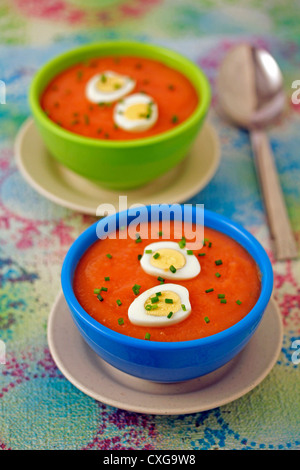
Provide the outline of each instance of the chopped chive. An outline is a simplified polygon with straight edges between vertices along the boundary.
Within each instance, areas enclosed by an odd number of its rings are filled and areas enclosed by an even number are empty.
[[[161,232],[160,230],[158,233],[159,236],[162,236],[163,234],[162,230]]]
[[[205,253],[198,253],[199,258],[201,256],[205,256],[207,254]]]
[[[180,243],[178,243],[180,248],[184,248],[186,245],[186,241],[185,237],[181,237],[183,238],[178,242]]]
[[[215,264],[218,265],[222,265],[223,264],[221,259],[217,260],[215,260]]]
[[[151,298],[151,303],[155,303],[159,302],[159,297],[157,296]]]
[[[104,278],[105,281],[109,281],[110,279],[111,278],[107,276],[105,277]]]
[[[139,295],[139,291],[141,287],[140,285],[136,284],[132,287],[132,289],[135,295]]]
[[[218,294],[218,298],[220,299],[224,299],[225,298],[225,294]]]
[[[149,340],[151,336],[150,333],[146,333],[145,335],[145,339],[148,340]]]
[[[163,294],[160,292],[156,292],[156,296],[161,296]]]
[[[151,254],[152,252],[151,248],[150,250],[145,250],[146,255],[147,254]]]
[[[119,318],[118,320],[118,324],[121,325],[125,324],[124,323],[124,319],[123,318]]]
[[[142,254],[140,254],[137,256],[138,260],[141,260],[142,256]]]
[[[189,255],[193,255],[193,250],[187,250],[187,254]]]
[[[158,252],[154,254],[153,257],[154,259],[158,259],[160,256],[160,255]]]
[[[100,291],[103,291],[107,292],[108,290],[108,288],[106,287],[101,287]]]
[[[169,311],[169,315],[168,313],[167,318],[171,318],[173,314],[172,310],[170,313]]]
[[[153,304],[152,306],[151,304],[151,310],[153,310],[158,309],[158,305],[157,304]]]
[[[161,282],[159,283],[164,283],[165,281],[165,279],[159,276],[157,279],[159,281]]]
[[[172,264],[169,268],[169,269],[172,273],[176,273],[176,269]]]
[[[110,254],[106,254],[106,257],[110,259],[112,258],[112,255]]]
[[[102,296],[99,294],[98,293],[97,297],[99,301],[103,301],[104,300]]]
[[[102,73],[101,78],[101,82],[104,83],[108,80],[107,79],[104,73],[103,75]]]
[[[100,294],[100,289],[99,288],[95,288],[93,292],[95,293],[93,294]]]
[[[213,290],[215,289],[211,288],[204,291],[207,293],[209,293],[215,291]]]
[[[183,304],[181,304],[181,307],[183,311],[186,311],[186,306]]]
[[[121,300],[117,299],[116,302],[118,306],[121,306],[122,304]]]
[[[100,107],[106,106],[105,105],[105,103],[103,102],[99,102],[96,104]]]
[[[178,122],[178,116],[177,115],[173,115],[171,119],[171,122],[174,124]]]
[[[132,287],[132,289],[137,290],[138,290],[142,287],[140,285],[136,284]]]
[[[166,298],[165,301],[165,303],[172,304],[173,304],[173,299]]]
[[[220,303],[226,304],[227,302],[227,300],[223,298],[223,299],[220,300]]]
[[[150,305],[146,305],[145,308],[148,312],[149,311],[153,310],[158,309],[158,305],[156,304],[152,305],[148,304]]]
[[[211,247],[212,246],[212,242],[209,242],[208,245],[208,247]]]
[[[135,241],[135,243],[141,243],[142,241],[142,239],[141,238],[137,238]]]
[[[218,272],[216,272],[215,275],[217,278],[221,277],[221,274]]]
[[[239,305],[241,305],[243,303],[239,300],[238,300],[235,302]]]
[[[208,316],[204,317],[204,321],[207,323],[211,322],[210,321],[208,317],[206,317]]]

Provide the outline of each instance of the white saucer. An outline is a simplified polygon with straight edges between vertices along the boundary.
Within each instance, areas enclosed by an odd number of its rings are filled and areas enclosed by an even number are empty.
[[[96,215],[96,209],[100,204],[108,203],[118,207],[120,192],[105,189],[98,185],[64,167],[51,156],[45,147],[33,120],[29,118],[22,126],[15,141],[15,152],[17,165],[25,180],[39,193],[53,202],[67,208],[91,215]],[[122,195],[126,193],[128,206],[135,204],[168,204],[184,202],[200,191],[211,179],[217,170],[220,160],[220,148],[217,134],[211,124],[207,122],[196,139],[192,149],[184,161],[166,174],[143,187],[133,190],[122,191]]]
[[[129,411],[150,414],[167,415],[188,414],[213,409],[237,399],[250,391],[260,383],[268,374],[275,364],[281,349],[283,333],[280,315],[274,300],[270,301],[260,325],[248,344],[235,359],[218,370],[203,377],[180,383],[163,384],[151,382],[128,375],[109,365],[96,354],[86,343],[82,338],[73,321],[62,293],[60,293],[55,302],[49,317],[48,326],[48,342],[51,354],[57,366],[67,379],[76,387],[87,395],[106,404]]]

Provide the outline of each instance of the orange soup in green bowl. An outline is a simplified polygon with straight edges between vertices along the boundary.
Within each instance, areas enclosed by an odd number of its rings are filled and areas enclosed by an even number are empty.
[[[168,171],[184,159],[202,126],[209,108],[211,96],[209,83],[205,75],[198,66],[178,53],[158,46],[133,42],[115,41],[88,45],[67,52],[55,58],[43,66],[34,77],[30,87],[29,100],[34,120],[47,149],[58,161],[73,171],[106,187],[113,189],[133,188],[146,184]]]

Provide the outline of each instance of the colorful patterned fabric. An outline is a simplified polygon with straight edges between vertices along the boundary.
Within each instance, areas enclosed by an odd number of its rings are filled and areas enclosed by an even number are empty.
[[[267,250],[273,263],[275,279],[274,296],[279,305],[284,327],[284,342],[278,362],[265,380],[247,395],[227,405],[206,412],[176,416],[143,415],[120,410],[95,401],[78,390],[58,371],[49,352],[46,335],[47,318],[60,286],[60,271],[64,256],[73,240],[94,221],[93,217],[70,211],[52,203],[35,192],[23,179],[16,167],[13,146],[18,129],[29,115],[27,92],[33,74],[49,59],[61,52],[84,43],[122,38],[154,43],[169,47],[188,56],[205,70],[214,89],[216,73],[222,57],[232,45],[243,40],[265,47],[275,56],[283,70],[287,95],[286,115],[270,129],[269,134],[294,231],[300,241],[300,107],[291,103],[292,82],[300,77],[300,9],[290,0],[245,1],[229,0],[88,0],[2,0],[0,6],[0,78],[6,85],[6,103],[0,105],[0,337],[6,346],[6,363],[0,365],[0,448],[7,449],[291,449],[300,448],[299,366],[292,361],[293,341],[300,338],[300,261],[278,263],[274,261],[268,228],[255,172],[248,134],[225,123],[218,115],[215,108],[215,95],[209,117],[218,132],[222,148],[222,159],[218,171],[207,187],[188,202],[199,203],[242,224],[255,235]]]

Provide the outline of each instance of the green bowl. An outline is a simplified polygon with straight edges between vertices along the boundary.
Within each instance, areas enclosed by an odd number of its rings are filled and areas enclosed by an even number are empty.
[[[92,44],[77,48],[58,56],[46,64],[37,72],[32,81],[29,93],[29,104],[37,127],[47,149],[60,163],[77,173],[110,189],[129,189],[144,185],[155,179],[177,165],[187,154],[205,119],[210,104],[211,96],[209,83],[204,73],[193,62],[173,51],[154,45],[123,41],[114,41]],[[200,98],[197,108],[189,118],[171,130],[154,136],[126,141],[110,141],[85,137],[63,129],[47,117],[40,105],[40,96],[49,82],[59,73],[69,67],[83,60],[108,55],[116,56],[130,55],[155,59],[174,69],[178,70],[186,76],[193,85]]]

